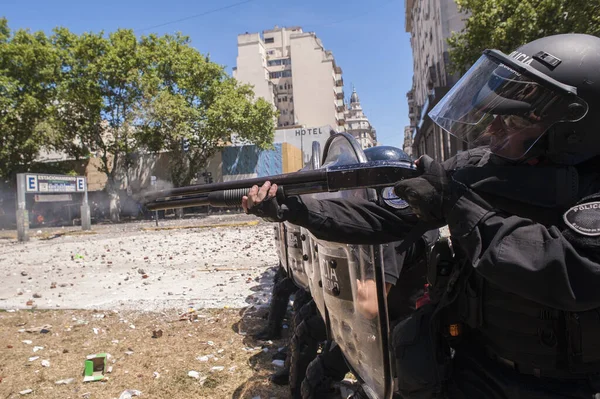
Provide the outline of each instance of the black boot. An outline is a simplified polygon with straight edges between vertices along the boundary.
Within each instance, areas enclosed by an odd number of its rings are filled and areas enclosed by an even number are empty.
[[[290,384],[289,383],[289,367],[285,367],[272,374],[270,378],[270,379],[274,384],[282,386]]]
[[[275,353],[272,357],[273,360],[284,360],[286,359],[288,354],[288,350],[287,346],[282,349],[282,350]]]
[[[254,335],[254,338],[258,340],[272,340],[281,338],[281,330],[284,317],[285,318],[290,296],[297,288],[291,278],[285,277],[277,283],[274,287],[270,304],[268,319],[268,324],[265,329]]]

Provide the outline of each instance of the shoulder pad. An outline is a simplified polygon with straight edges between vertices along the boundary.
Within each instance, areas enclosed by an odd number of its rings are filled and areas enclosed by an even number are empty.
[[[386,187],[381,191],[381,195],[384,203],[388,206],[395,209],[405,209],[409,207],[409,204],[404,200],[396,195],[394,191],[394,186],[389,186],[391,187]]]
[[[572,207],[565,212],[563,216],[563,220],[570,229],[581,235],[593,237],[600,236],[600,201],[590,201],[581,203]]]

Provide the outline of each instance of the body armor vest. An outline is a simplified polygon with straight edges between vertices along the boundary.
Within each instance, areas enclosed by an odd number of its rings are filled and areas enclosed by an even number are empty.
[[[455,302],[446,309],[443,318],[446,325],[460,320],[467,329],[460,340],[470,346],[477,344],[491,357],[521,373],[550,378],[584,378],[591,374],[600,374],[600,309],[581,312],[569,312],[551,308],[505,291],[484,279],[474,270],[462,271],[463,278],[468,278],[465,290],[459,294]],[[574,198],[570,199],[563,197],[554,204],[529,203],[518,201],[503,192],[500,184],[497,193],[494,184],[489,184],[482,192],[468,184],[489,203],[501,211],[531,219],[547,226],[562,224],[562,213],[584,195],[571,184],[589,185],[587,181],[589,176],[583,179],[574,174],[571,167],[562,176],[573,176],[565,180],[571,186],[566,188]],[[519,194],[527,200],[526,187],[522,186]],[[538,191],[532,198],[543,198]],[[557,194],[555,188],[550,189]]]

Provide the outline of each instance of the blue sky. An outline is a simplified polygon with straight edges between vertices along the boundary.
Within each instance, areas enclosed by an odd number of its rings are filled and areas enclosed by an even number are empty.
[[[257,32],[277,26],[300,26],[306,31],[314,31],[327,49],[331,50],[343,71],[346,95],[350,95],[353,83],[355,85],[365,112],[376,129],[380,143],[402,147],[404,126],[408,124],[406,94],[412,82],[412,55],[409,38],[404,26],[404,0],[373,0],[369,1],[349,0],[247,0],[242,4],[206,15],[167,24],[197,14],[238,3],[245,0],[104,0],[100,1],[80,0],[29,0],[4,0],[0,12],[0,16],[6,17],[11,29],[24,28],[49,32],[56,26],[64,26],[76,33],[105,31],[109,32],[121,28],[132,28],[139,34],[182,32],[192,38],[192,45],[201,52],[210,54],[212,60],[227,67],[228,74],[235,65],[237,53],[237,35],[246,32]],[[166,25],[150,29],[144,29],[162,24]]]

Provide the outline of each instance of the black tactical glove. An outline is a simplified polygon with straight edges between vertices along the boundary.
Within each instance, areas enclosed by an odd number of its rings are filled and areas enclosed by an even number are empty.
[[[259,190],[257,186],[251,188],[247,196],[246,208],[248,214],[253,214],[264,219],[265,221],[274,222],[282,222],[287,221],[289,209],[285,204],[280,205],[277,199],[277,185],[270,186],[272,185],[267,181]]]
[[[445,224],[445,217],[450,208],[454,205],[458,197],[453,191],[453,187],[448,176],[447,172],[442,165],[427,155],[423,155],[417,162],[417,169],[423,173],[419,177],[403,180],[399,182],[395,185],[394,190],[397,196],[406,200],[409,204],[417,216],[423,221],[430,222],[438,221]]]

